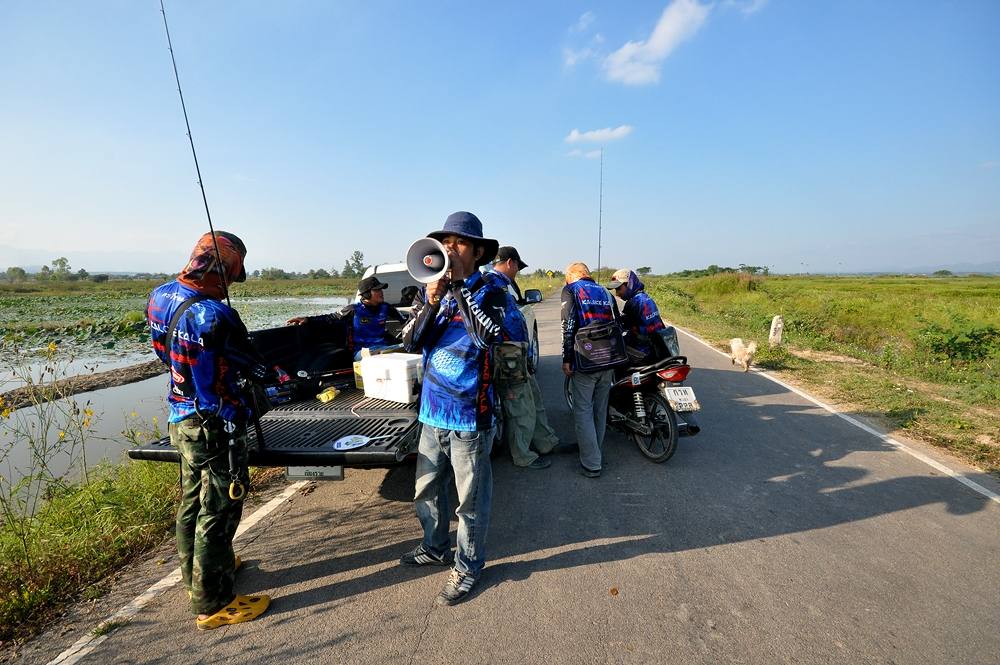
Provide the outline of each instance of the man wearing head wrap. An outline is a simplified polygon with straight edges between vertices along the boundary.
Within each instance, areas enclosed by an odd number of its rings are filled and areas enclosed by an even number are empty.
[[[654,300],[644,291],[644,285],[639,279],[635,272],[629,269],[622,269],[613,273],[607,287],[615,293],[617,297],[624,301],[622,312],[621,324],[625,332],[625,339],[630,359],[633,364],[640,365],[647,361],[652,361],[654,354],[652,336],[665,328]]]
[[[224,302],[230,284],[247,278],[243,262],[247,248],[237,236],[222,231],[201,236],[179,277],[154,289],[146,310],[154,352],[169,367],[168,418],[170,439],[180,454],[181,498],[176,520],[176,537],[183,581],[191,599],[198,629],[206,630],[254,619],[268,609],[268,595],[238,596],[234,590],[235,571],[239,563],[232,545],[243,507],[243,498],[249,482],[246,443],[247,422],[253,416],[245,385],[246,381],[273,383],[288,377],[277,368],[270,368],[250,344],[247,330],[237,312]]]
[[[616,301],[604,287],[595,283],[586,264],[577,262],[569,265],[566,270],[565,284],[561,296],[561,312],[563,335],[563,372],[571,379],[574,425],[580,455],[581,473],[588,478],[598,478],[601,474],[603,463],[603,448],[610,391],[614,378],[614,369],[606,369],[590,372],[576,371],[574,348],[575,339],[579,330],[588,326],[616,321],[620,317]]]

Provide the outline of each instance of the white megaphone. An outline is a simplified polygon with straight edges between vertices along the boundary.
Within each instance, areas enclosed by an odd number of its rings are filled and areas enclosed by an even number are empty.
[[[409,248],[406,255],[406,264],[407,270],[413,278],[422,283],[431,283],[442,279],[450,268],[447,250],[438,240],[428,237],[416,240]]]

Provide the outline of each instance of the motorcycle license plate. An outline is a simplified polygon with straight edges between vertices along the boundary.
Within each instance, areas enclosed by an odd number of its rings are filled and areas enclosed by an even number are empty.
[[[672,409],[676,412],[688,412],[700,410],[700,406],[692,388],[688,387],[681,387],[663,386],[662,390]]]

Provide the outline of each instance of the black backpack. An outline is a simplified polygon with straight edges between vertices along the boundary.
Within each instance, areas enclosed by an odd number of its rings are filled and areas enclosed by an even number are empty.
[[[592,324],[579,329],[575,335],[574,342],[575,370],[585,373],[592,373],[609,369],[626,364],[628,360],[622,331],[617,322],[611,322]]]

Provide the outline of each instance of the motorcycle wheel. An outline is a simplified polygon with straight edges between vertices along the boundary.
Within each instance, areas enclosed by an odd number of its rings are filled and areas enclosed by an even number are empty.
[[[662,463],[669,459],[676,451],[678,439],[678,428],[675,414],[663,396],[658,393],[643,393],[643,399],[647,417],[654,423],[654,433],[648,436],[644,436],[633,432],[630,436],[645,457],[656,463]]]
[[[501,415],[497,420],[497,424],[494,433],[494,437],[490,455],[491,459],[495,459],[504,455],[508,448],[505,435],[505,422]]]

